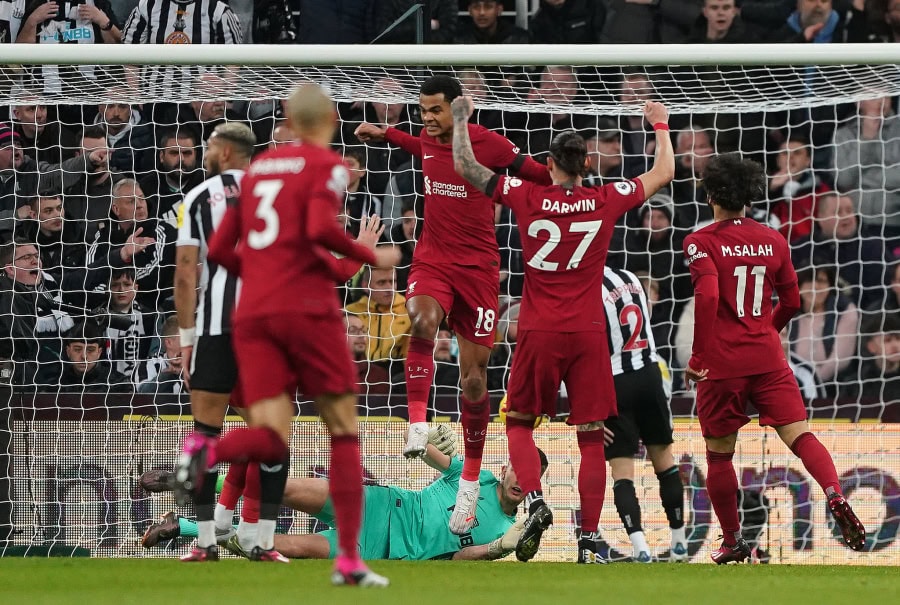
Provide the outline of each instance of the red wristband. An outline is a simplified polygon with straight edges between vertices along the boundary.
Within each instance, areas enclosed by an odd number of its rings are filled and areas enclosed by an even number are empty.
[[[657,123],[653,125],[653,130],[656,131],[662,130],[669,131],[669,125],[666,123]]]

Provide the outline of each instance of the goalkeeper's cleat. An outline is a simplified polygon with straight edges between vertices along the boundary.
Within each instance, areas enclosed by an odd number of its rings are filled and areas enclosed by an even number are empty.
[[[427,447],[429,435],[429,428],[427,423],[423,422],[409,423],[406,443],[403,449],[403,454],[407,459],[418,458],[425,454]]]
[[[180,558],[180,561],[185,562],[200,562],[217,561],[219,560],[218,547],[214,545],[207,547],[202,547],[195,545],[192,549],[190,553]]]
[[[633,556],[633,561],[639,563],[653,563],[653,557],[648,551],[642,551]]]
[[[523,562],[527,562],[535,556],[539,548],[542,535],[549,527],[553,522],[552,512],[546,504],[541,504],[534,512],[529,515],[525,522],[524,528],[515,549],[517,559]]]
[[[865,548],[866,534],[864,527],[842,494],[836,493],[831,494],[828,499],[828,507],[841,532],[845,544],[854,551],[861,551]]]
[[[151,524],[142,536],[141,543],[144,548],[150,548],[156,545],[163,540],[170,540],[180,536],[180,531],[179,518],[174,511],[169,511]]]
[[[228,528],[224,529],[216,527],[215,529],[216,535],[216,540],[217,544],[221,545],[225,545],[232,537],[236,537],[237,533],[236,529],[230,525]]]
[[[740,536],[734,545],[727,545],[723,543],[718,549],[711,554],[711,558],[715,563],[720,565],[732,562],[742,562],[750,557],[751,551],[748,543]]]
[[[595,532],[581,533],[578,540],[578,551],[577,564],[607,564],[608,562],[600,553],[599,535]]]
[[[448,525],[452,533],[458,535],[462,535],[468,533],[475,524],[477,505],[480,493],[480,485],[479,481],[470,481],[460,478],[458,488],[456,502],[450,516]]]
[[[336,586],[382,587],[386,587],[390,584],[388,579],[369,570],[363,562],[358,559],[354,561],[348,557],[341,555],[336,559],[331,578],[332,584]]]
[[[224,548],[229,552],[234,555],[247,559],[251,558],[251,553],[241,545],[238,537],[236,533],[230,537],[224,544]]]
[[[172,491],[172,487],[174,479],[174,472],[158,469],[153,469],[142,474],[139,479],[139,485],[146,491],[152,493],[159,493]]]
[[[289,559],[273,548],[274,549],[263,549],[257,545],[250,551],[249,558],[250,561],[269,562],[290,563],[290,559]]]
[[[179,505],[187,505],[199,491],[205,474],[208,467],[207,462],[214,444],[214,440],[197,432],[192,432],[185,439],[182,453],[179,458],[176,466],[174,480],[172,485],[176,501]]]
[[[686,544],[679,542],[672,544],[669,557],[669,562],[674,563],[687,562],[689,558],[689,555]]]

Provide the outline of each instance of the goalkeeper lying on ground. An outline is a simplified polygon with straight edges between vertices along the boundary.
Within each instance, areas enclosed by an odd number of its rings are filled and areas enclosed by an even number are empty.
[[[481,493],[476,514],[478,522],[470,533],[458,537],[448,530],[448,521],[454,505],[463,461],[457,456],[456,433],[447,425],[437,425],[430,430],[429,443],[422,461],[441,472],[441,476],[421,491],[412,491],[390,486],[366,486],[360,544],[362,559],[401,559],[416,560],[439,559],[497,559],[512,553],[522,530],[522,520],[515,522],[516,508],[525,499],[513,470],[508,464],[497,479],[490,471],[482,470],[480,475]],[[313,478],[289,478],[282,503],[292,508],[307,513],[333,528],[335,515],[328,495],[328,480]],[[275,549],[290,558],[335,558],[337,550],[337,531],[330,529],[316,534],[275,536]],[[196,522],[168,513],[147,529],[142,542],[146,548],[166,539],[196,536]],[[160,471],[150,471],[155,477],[142,476],[141,485],[160,489],[169,483]],[[234,536],[225,547],[236,555],[247,556]],[[547,457],[540,451],[543,474],[547,466]]]

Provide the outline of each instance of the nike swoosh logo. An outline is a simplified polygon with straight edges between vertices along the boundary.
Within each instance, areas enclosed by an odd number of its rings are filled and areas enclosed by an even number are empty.
[[[433,155],[424,154],[423,157],[423,159],[430,159],[434,157]]]
[[[410,378],[426,378],[427,376],[427,374],[424,374],[420,375],[410,375]]]
[[[491,336],[491,334],[489,333],[483,333],[476,331],[475,330],[474,335],[477,337],[484,337]]]

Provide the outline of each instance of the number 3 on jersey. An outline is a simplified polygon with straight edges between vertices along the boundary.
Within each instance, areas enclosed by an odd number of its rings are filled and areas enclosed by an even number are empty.
[[[264,222],[264,227],[261,231],[253,229],[248,232],[247,243],[251,248],[258,250],[264,249],[274,243],[278,236],[280,227],[280,218],[274,207],[274,203],[284,184],[283,180],[263,180],[256,183],[253,192],[253,196],[257,201],[255,216]]]
[[[762,314],[762,306],[764,279],[766,266],[753,266],[750,272],[754,279],[752,307],[752,316],[757,317]],[[734,276],[737,277],[736,298],[736,309],[738,317],[745,317],[745,301],[747,282],[748,266],[737,266],[734,270]]]
[[[559,263],[545,260],[562,241],[562,232],[559,226],[551,220],[541,219],[531,223],[528,228],[528,235],[533,238],[537,238],[538,234],[542,231],[548,232],[549,236],[547,240],[528,262],[528,266],[545,271],[559,271]],[[584,233],[583,238],[573,253],[564,270],[571,270],[577,268],[602,225],[602,220],[575,222],[569,226],[569,233]]]

